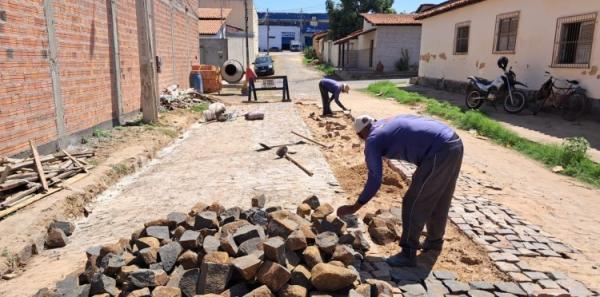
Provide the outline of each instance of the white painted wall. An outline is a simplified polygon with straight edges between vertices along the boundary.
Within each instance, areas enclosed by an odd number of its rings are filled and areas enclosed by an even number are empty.
[[[419,65],[419,60],[421,49],[421,26],[378,26],[376,32],[375,43],[374,66],[375,66],[381,61],[384,66],[384,72],[392,72],[397,71],[395,64],[401,57],[401,53],[403,49],[407,49],[409,56],[409,65]]]
[[[300,28],[297,26],[270,26],[270,33],[269,31],[270,36],[275,37],[270,39],[269,47],[277,47],[282,50],[282,33],[285,32],[293,33],[296,41],[300,41]],[[259,25],[259,49],[266,51],[267,49],[267,26],[263,25]]]
[[[588,96],[600,99],[600,31],[599,18],[596,23],[590,68],[584,69],[551,68],[557,19],[561,17],[573,16],[595,12],[600,13],[600,0],[580,0],[574,1],[552,0],[488,0],[429,18],[423,19],[423,26],[419,75],[424,77],[443,78],[465,82],[467,76],[476,75],[492,79],[501,73],[496,64],[497,59],[504,55],[508,57],[519,80],[529,85],[529,89],[538,89],[544,80],[544,72],[548,70],[558,77],[579,80],[582,86],[588,90]],[[492,54],[493,43],[497,15],[519,10],[520,16],[515,54]],[[455,23],[471,21],[469,47],[469,53],[465,55],[453,55]]]

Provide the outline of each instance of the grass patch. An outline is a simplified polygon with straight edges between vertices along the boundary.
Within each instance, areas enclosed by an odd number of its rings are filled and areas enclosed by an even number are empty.
[[[95,128],[92,133],[92,136],[98,138],[110,138],[111,136],[110,131],[97,128]]]
[[[315,66],[316,69],[322,72],[327,76],[331,76],[335,73],[335,69],[332,65],[328,64],[320,64],[314,65],[313,61],[319,60],[317,58],[313,58],[305,56],[303,58],[303,63],[306,65],[313,65]]]
[[[367,92],[385,98],[392,98],[399,103],[411,105],[423,105],[427,113],[446,119],[458,128],[466,130],[476,130],[478,134],[487,137],[496,143],[516,150],[535,160],[539,161],[549,167],[560,166],[564,168],[563,174],[574,177],[600,188],[600,164],[589,159],[586,155],[589,144],[584,138],[569,138],[561,145],[545,144],[532,141],[520,136],[479,111],[464,110],[447,102],[425,97],[417,93],[404,91],[398,88],[392,82],[378,82],[368,86]]]

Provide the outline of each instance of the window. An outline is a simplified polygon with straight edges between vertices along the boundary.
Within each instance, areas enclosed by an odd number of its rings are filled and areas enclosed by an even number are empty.
[[[594,31],[596,22],[596,13],[582,15],[562,18],[558,19],[555,37],[555,42],[552,67],[579,68],[588,68],[589,66],[592,49]]]
[[[496,16],[496,24],[494,44],[494,53],[514,53],[515,51],[517,37],[517,33],[519,20],[519,12],[514,12]]]
[[[469,40],[470,23],[466,22],[464,23],[460,23],[456,25],[455,34],[455,41],[454,54],[468,54]]]

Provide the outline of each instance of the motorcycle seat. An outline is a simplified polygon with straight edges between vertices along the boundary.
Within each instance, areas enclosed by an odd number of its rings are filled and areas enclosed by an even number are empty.
[[[578,85],[579,83],[579,81],[577,80],[567,80],[567,82],[574,85]]]
[[[487,85],[491,84],[491,81],[488,80],[484,78],[478,77],[474,76],[476,77],[474,77],[477,81],[478,82],[482,84]]]

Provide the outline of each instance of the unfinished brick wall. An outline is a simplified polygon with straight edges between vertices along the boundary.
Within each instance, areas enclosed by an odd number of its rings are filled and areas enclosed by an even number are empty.
[[[117,89],[121,89],[123,114],[140,111],[141,105],[140,74],[136,6],[136,0],[116,0],[117,29],[120,72],[120,85],[116,85],[112,31],[111,0],[41,0],[33,1],[1,0],[0,5],[0,157],[13,155],[28,149],[28,141],[32,139],[51,148],[58,146],[58,123],[64,123],[63,139],[101,124],[111,123],[118,113],[116,94]],[[155,29],[156,53],[162,60],[162,68],[159,76],[159,89],[175,83],[187,88],[189,72],[198,52],[197,17],[188,0],[153,0]],[[44,7],[46,3],[53,11],[53,25],[55,32],[58,77],[52,84],[48,23]],[[59,97],[63,102],[57,106],[53,94],[53,86],[60,88]],[[62,109],[64,116],[56,118]]]
[[[42,143],[49,142],[56,138],[56,131],[51,81],[47,58],[47,49],[48,43],[43,8],[40,1],[1,0],[0,5],[0,157],[23,150],[28,147],[27,140],[32,139]]]

